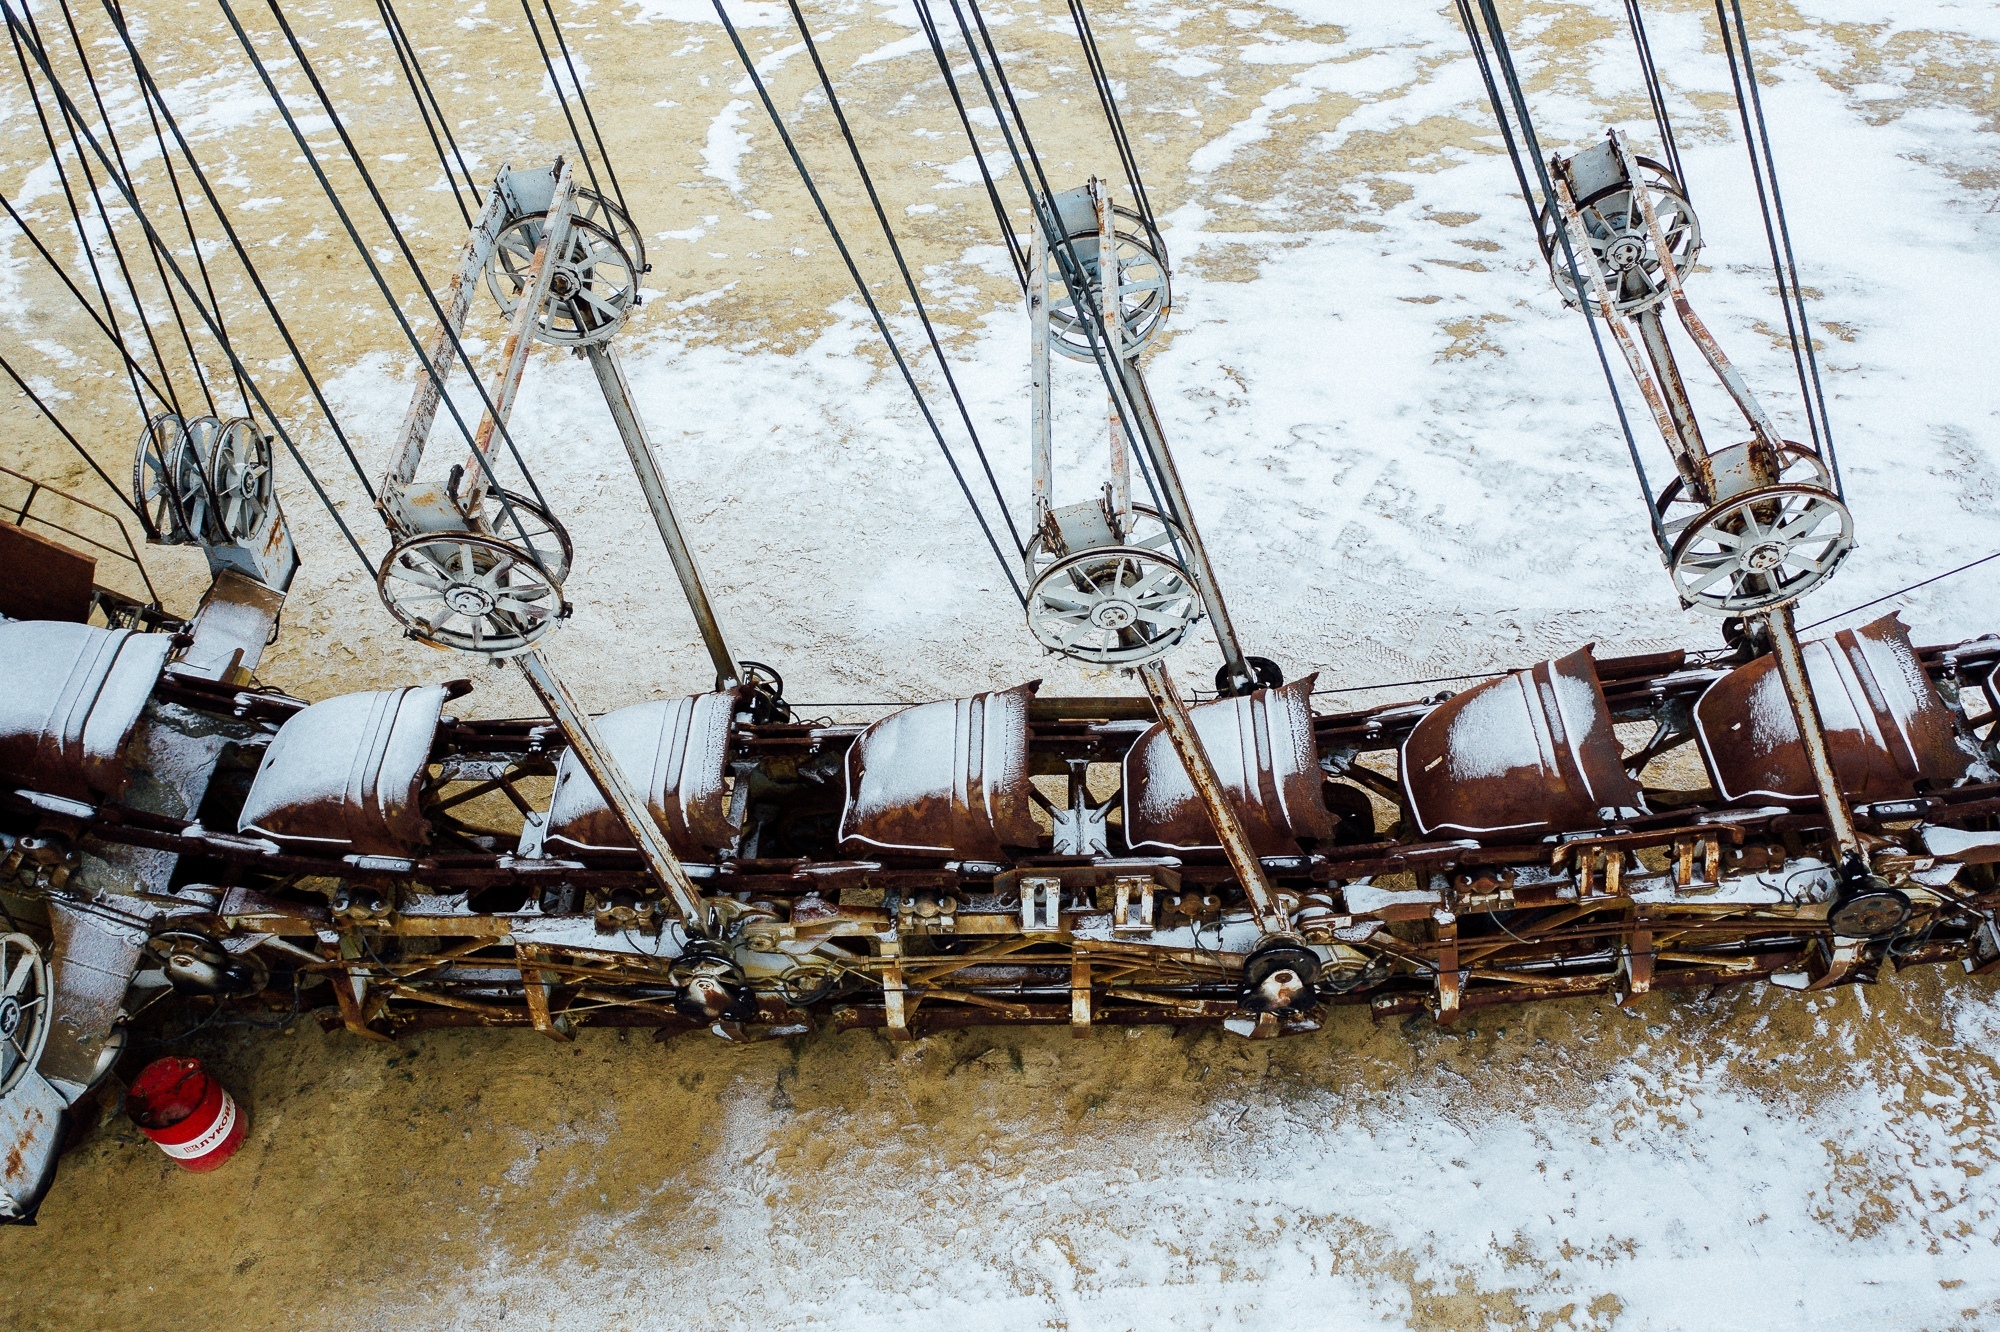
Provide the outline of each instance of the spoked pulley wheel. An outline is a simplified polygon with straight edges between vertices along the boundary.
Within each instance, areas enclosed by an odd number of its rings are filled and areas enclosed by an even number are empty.
[[[595,190],[580,186],[575,192],[574,214],[611,234],[640,275],[650,270],[645,257],[643,237],[625,211],[617,204]]]
[[[403,540],[386,555],[378,575],[378,591],[387,608],[405,625],[409,636],[435,646],[503,657],[525,651],[554,629],[566,611],[559,582],[543,571],[525,551],[497,538],[469,533],[424,533]]]
[[[151,418],[143,429],[135,450],[133,496],[147,540],[162,544],[183,544],[191,537],[182,519],[168,468],[168,458],[180,436],[183,424],[178,414],[162,413]]]
[[[167,471],[183,523],[190,539],[204,544],[229,540],[221,526],[219,501],[210,480],[210,463],[224,429],[222,422],[212,416],[200,416],[187,420],[167,457]]]
[[[485,492],[479,518],[480,530],[515,548],[532,550],[544,573],[559,586],[566,580],[573,561],[573,544],[565,528],[545,507],[516,492],[492,488]]]
[[[1629,181],[1620,181],[1576,200],[1589,244],[1604,272],[1618,312],[1632,315],[1659,304],[1667,295],[1658,254]],[[1635,159],[1641,173],[1640,187],[1647,191],[1665,237],[1670,258],[1683,282],[1690,273],[1702,247],[1699,222],[1677,178],[1662,163],[1640,156]],[[1577,290],[1558,235],[1564,225],[1553,200],[1540,217],[1539,238],[1555,284],[1566,304],[1577,305]],[[1595,301],[1584,301],[1584,308],[1597,315]]]
[[[1171,306],[1170,279],[1163,246],[1136,212],[1114,205],[1114,233],[1124,345],[1128,354],[1146,343],[1165,322]],[[1047,259],[1048,305],[1052,349],[1072,359],[1092,360],[1091,342],[1075,309],[1075,298],[1064,275],[1064,257],[1052,250]],[[1093,311],[1102,307],[1101,235],[1097,230],[1087,230],[1070,235],[1067,245],[1083,268]]]
[[[1135,666],[1159,657],[1176,645],[1202,615],[1201,599],[1183,567],[1170,556],[1148,548],[1122,545],[1083,550],[1053,562],[1030,586],[1027,605],[1028,626],[1038,641],[1054,652],[1098,666]]]
[[[574,216],[564,253],[551,255],[547,261],[553,270],[547,298],[535,321],[536,338],[557,345],[590,345],[612,337],[637,302],[641,269],[611,229],[580,216]],[[544,216],[517,218],[502,229],[486,268],[488,286],[504,313],[511,318],[528,289],[534,254],[546,225]]]
[[[273,500],[274,475],[271,443],[250,418],[235,418],[223,425],[214,442],[208,466],[211,489],[217,503],[219,526],[227,539],[240,542],[250,539],[263,523]]]
[[[1718,615],[1736,616],[1795,601],[1827,579],[1853,547],[1853,527],[1850,512],[1831,492],[1817,486],[1783,483],[1744,493],[1712,507],[1687,524],[1672,547],[1668,568],[1683,605]]]
[[[0,934],[0,1099],[4,1097],[36,1067],[49,1033],[53,992],[49,965],[34,941],[21,933]]]

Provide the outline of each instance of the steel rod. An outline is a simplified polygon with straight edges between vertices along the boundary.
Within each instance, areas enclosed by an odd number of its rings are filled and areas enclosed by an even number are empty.
[[[716,670],[718,688],[731,688],[740,683],[743,675],[731,651],[705,587],[702,573],[677,519],[655,453],[633,401],[631,391],[615,351],[607,343],[593,343],[585,348],[606,402],[633,465],[641,489],[671,559],[690,608]]]
[[[607,803],[636,842],[647,874],[661,887],[689,932],[700,932],[704,918],[700,894],[666,840],[665,833],[640,792],[627,780],[590,718],[540,651],[532,648],[514,658],[524,678],[563,733],[572,750]]]
[[[1267,935],[1289,932],[1289,920],[1280,906],[1241,820],[1232,804],[1163,659],[1155,658],[1139,668],[1140,675],[1165,730],[1211,820],[1230,866],[1238,877],[1260,926]]]
[[[1843,867],[1861,859],[1861,847],[1853,819],[1832,764],[1823,723],[1798,640],[1791,602],[1768,611],[1764,617],[1769,629],[1777,668],[1796,722],[1803,747],[1829,821]]]

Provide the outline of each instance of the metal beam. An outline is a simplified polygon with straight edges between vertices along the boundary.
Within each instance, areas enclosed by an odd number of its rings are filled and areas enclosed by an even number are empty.
[[[646,872],[664,892],[687,928],[698,932],[704,919],[700,893],[669,845],[664,832],[642,795],[627,780],[589,717],[538,649],[530,649],[514,658],[526,680],[559,728],[598,790],[637,844]]]
[[[1861,846],[1853,819],[1832,764],[1824,727],[1798,641],[1791,602],[1766,612],[1764,617],[1770,633],[1776,665],[1820,796],[1844,867],[1861,857]]]
[[[1209,615],[1227,670],[1237,688],[1251,687],[1257,683],[1243,652],[1152,399],[1135,359],[1118,358],[1114,361],[1137,427],[1136,435],[1145,449],[1170,517],[1176,520],[1188,557],[1188,569]]]
[[[1260,925],[1266,934],[1289,933],[1290,923],[1275,894],[1236,811],[1229,801],[1222,783],[1163,660],[1157,658],[1138,669],[1166,732],[1211,820],[1228,861],[1242,885]]]
[[[665,544],[702,637],[716,669],[719,689],[732,688],[743,678],[709,599],[700,569],[674,512],[664,479],[615,351],[605,342],[586,346],[588,357],[633,466],[643,494]]]

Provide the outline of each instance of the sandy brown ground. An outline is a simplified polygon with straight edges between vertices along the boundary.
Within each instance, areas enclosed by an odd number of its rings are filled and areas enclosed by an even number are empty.
[[[211,1177],[180,1174],[121,1120],[99,1129],[66,1162],[37,1229],[7,1232],[0,1270],[0,1326],[24,1328],[543,1326],[728,1326],[758,1319],[742,1280],[672,1310],[649,1303],[648,1271],[701,1263],[730,1237],[716,1232],[715,1192],[746,1171],[777,1226],[771,1284],[798,1253],[841,1246],[857,1272],[893,1285],[897,1254],[1009,1216],[1006,1183],[1039,1151],[1078,1161],[1141,1142],[1135,1180],[1187,1159],[1226,1172],[1244,1149],[1239,1126],[1315,1097],[1424,1099],[1442,1115],[1489,1116],[1521,1102],[1569,1103],[1635,1053],[1761,1098],[1775,1119],[1804,1111],[1843,1085],[1851,1069],[1899,1088],[1901,1113],[1929,1114],[1925,1096],[1994,1082],[1993,1063],[1952,1043],[1953,1005],[1991,1001],[1995,980],[1956,984],[1928,971],[1817,1002],[1767,991],[1646,1000],[1634,1016],[1589,1003],[1483,1015],[1462,1035],[1338,1015],[1321,1036],[1260,1046],[1211,1035],[983,1031],[930,1039],[900,1050],[869,1035],[818,1036],[735,1051],[698,1037],[656,1046],[642,1033],[587,1032],[572,1046],[521,1033],[438,1033],[379,1048],[301,1020],[287,1033],[218,1029],[192,1043],[252,1110],[252,1131],[239,1159]],[[565,6],[619,165],[648,233],[707,227],[699,243],[656,242],[654,284],[672,296],[725,289],[720,298],[673,315],[685,336],[784,350],[810,339],[849,290],[781,157],[759,151],[742,166],[775,221],[758,219],[703,167],[702,147],[739,71],[718,29],[597,6]],[[328,373],[398,346],[289,144],[280,140],[211,5],[139,0],[147,54],[188,99],[205,161],[218,168],[312,362]],[[1470,145],[1479,127],[1454,117],[1350,139],[1332,155],[1291,151],[1360,105],[1332,95],[1302,108],[1205,184],[1212,227],[1278,233],[1343,225],[1344,184],[1424,168],[1443,145]],[[432,76],[486,165],[546,155],[562,134],[515,14],[496,0],[488,6],[407,3]],[[382,615],[302,490],[286,492],[310,561],[264,679],[310,696],[458,671],[381,633],[358,654],[346,626]],[[447,195],[414,192],[435,177],[365,4],[290,6],[368,153],[407,152],[406,164],[379,163],[426,261],[441,269],[459,226]],[[885,61],[844,75],[852,108],[891,204],[936,198],[942,208],[905,239],[958,283],[942,312],[960,325],[1008,293],[958,257],[992,222],[975,193],[929,194],[928,147],[896,118],[909,66]],[[1202,80],[1170,75],[1142,56],[1147,28],[1104,5],[1100,33],[1136,104],[1186,108],[1133,114],[1163,212],[1181,202],[1185,157],[1285,79],[1287,69],[1226,63]],[[92,331],[57,301],[24,244],[12,242],[10,313],[37,348],[83,348],[84,362],[28,358],[107,461],[122,457],[137,420]],[[1557,1277],[1526,1263],[1505,1283],[1417,1279],[1411,1257],[1362,1233],[1326,1236],[1330,1262],[1407,1281],[1413,1327],[1534,1326],[1515,1296]],[[1984,49],[1907,34],[1895,53],[1916,68],[1906,100],[2000,115]],[[92,494],[84,472],[12,393],[0,396],[8,462]],[[1854,1227],[1923,1203],[1898,1182],[1835,1165],[1828,1183]],[[530,1261],[565,1264],[569,1308],[538,1295],[469,1295],[469,1276]],[[1059,5],[1009,35],[1048,53],[1017,76],[1054,97],[1050,65],[1076,72]],[[13,84],[0,178],[13,198],[46,156]],[[826,8],[821,39],[839,67],[903,34]],[[202,582],[197,559],[156,550],[147,559],[173,607],[191,608]],[[1234,10],[1189,4],[1175,46],[1229,39]],[[1601,35],[1597,21],[1553,5],[1541,40],[1561,50]],[[1190,1240],[1187,1270],[1229,1271],[1227,1245]],[[60,252],[61,204],[45,193],[29,214]],[[797,104],[809,67],[794,58],[775,82],[786,106]],[[816,162],[836,163],[837,143],[817,121],[801,132]],[[1042,149],[1076,175],[1101,164],[1055,139]],[[1049,1234],[1090,1228],[1093,1199],[1079,1197]],[[1574,1325],[1616,1322],[1614,1299],[1568,1313]],[[930,123],[950,130],[935,82],[916,89]],[[1884,57],[1856,30],[1855,83]],[[1323,37],[1279,13],[1263,16],[1273,36]],[[521,706],[502,679],[482,689],[492,711]],[[740,1107],[758,1107],[750,1142],[727,1131]],[[788,41],[780,28],[748,30],[758,55]],[[307,451],[330,466],[331,437],[305,426]],[[277,375],[287,405],[305,419],[303,386]],[[1789,10],[1759,3],[1756,22],[1783,31]],[[1966,1106],[1965,1132],[1989,1132],[1990,1112]],[[1494,354],[1468,324],[1462,355]],[[1993,1325],[2000,1311],[1972,1307],[1964,1325]],[[1649,1094],[1635,1086],[1617,1103],[1638,1114]],[[1284,196],[1278,213],[1228,202]],[[358,526],[368,517],[350,485],[344,505]],[[244,4],[245,22],[268,36],[268,16]],[[233,267],[217,279],[243,300]],[[853,219],[853,190],[832,188]],[[1254,274],[1255,246],[1233,259]]]

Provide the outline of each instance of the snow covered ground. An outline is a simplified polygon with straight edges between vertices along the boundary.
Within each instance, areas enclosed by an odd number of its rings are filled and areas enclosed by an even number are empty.
[[[1634,1017],[1591,1004],[1485,1016],[1463,1037],[1348,1020],[1274,1051],[1210,1037],[966,1033],[900,1052],[858,1036],[739,1056],[687,1042],[616,1063],[624,1080],[466,1113],[497,1175],[414,1215],[479,1247],[406,1260],[377,1285],[343,1273],[292,1316],[325,1325],[928,1328],[1438,1327],[1831,1328],[2000,1326],[2000,1006],[1993,983],[1910,973],[1867,995],[1651,998]],[[1147,368],[1247,646],[1341,688],[1514,665],[1594,640],[1603,651],[1714,643],[1712,624],[1674,608],[1583,322],[1556,300],[1449,7],[1287,0],[1256,7],[1143,0],[1094,12],[1176,260],[1174,324]],[[675,134],[615,151],[642,189],[657,292],[622,348],[740,653],[781,665],[795,698],[834,713],[1046,677],[1045,692],[1129,688],[1040,656],[705,6],[664,1],[586,13],[587,32],[634,48],[591,63],[598,104],[671,118]],[[2000,287],[2000,11],[1981,3],[1807,0],[1752,8],[1766,103],[1861,547],[1800,618],[1814,621],[2000,548],[2000,449],[1988,304]],[[1016,515],[1026,502],[1025,316],[906,2],[811,8],[904,229],[944,315],[955,367]],[[550,649],[598,708],[704,687],[704,660],[583,365],[543,357],[515,419],[544,487],[575,511],[577,617]],[[1707,250],[1690,295],[1782,424],[1804,428],[1710,5],[1648,7]],[[317,693],[464,670],[403,644],[303,493],[287,497],[310,561],[266,678]],[[1653,139],[1619,3],[1505,5],[1546,145],[1583,145],[1614,121]],[[1090,102],[1059,5],[1016,0],[987,10],[1056,160],[1087,167]],[[407,399],[407,371],[385,342],[339,361],[333,397],[375,467]],[[2000,630],[1993,564],[1892,602],[1925,643]],[[1083,371],[1066,366],[1059,452],[1075,497],[1093,490],[1102,404]],[[743,6],[746,38],[792,108],[809,78],[779,6]],[[425,1039],[425,1050],[467,1076],[497,1060],[534,1086],[540,1049],[486,1034]],[[389,1134],[409,1092],[371,1072],[383,1056],[342,1047],[323,1059],[363,1070],[345,1102]],[[812,103],[800,127],[817,170],[837,178],[840,148]],[[495,714],[527,706],[498,671],[474,698]],[[1190,685],[1214,669],[1206,641],[1176,662]],[[447,7],[476,38],[506,17]],[[1696,386],[1710,421],[1728,420],[1721,394]],[[455,1132],[436,1139],[440,1175],[460,1152]]]

